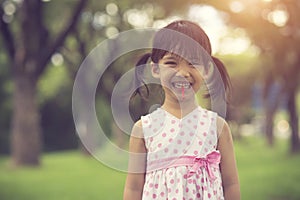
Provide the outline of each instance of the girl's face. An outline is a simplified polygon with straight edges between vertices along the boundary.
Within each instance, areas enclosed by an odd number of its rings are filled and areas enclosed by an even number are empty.
[[[190,62],[176,55],[168,53],[161,59],[160,59],[157,66],[153,68],[153,74],[156,74],[156,77],[160,79],[162,85],[165,92],[165,97],[174,99],[181,102],[190,100],[194,100],[194,96],[196,92],[200,89],[201,84],[203,84],[203,77],[201,72],[203,68],[197,61],[198,60],[193,60],[193,62]]]

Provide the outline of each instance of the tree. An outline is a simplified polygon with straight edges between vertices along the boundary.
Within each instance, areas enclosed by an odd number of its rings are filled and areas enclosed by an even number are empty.
[[[298,152],[300,148],[298,122],[298,116],[296,102],[296,95],[299,88],[300,72],[300,51],[299,47],[300,39],[299,34],[294,34],[299,32],[300,25],[299,22],[300,13],[298,12],[300,4],[296,1],[290,0],[276,0],[270,1],[254,0],[252,1],[227,1],[220,3],[213,1],[201,1],[201,3],[207,3],[226,13],[227,17],[229,23],[245,29],[254,44],[259,47],[263,56],[269,58],[269,62],[261,65],[262,69],[265,70],[265,97],[269,96],[270,89],[275,82],[279,82],[282,87],[282,92],[276,101],[277,101],[273,107],[267,101],[266,108],[266,119],[268,140],[271,145],[273,142],[273,116],[276,111],[278,103],[283,96],[287,96],[287,109],[290,117],[289,121],[292,129],[291,142],[291,152]]]
[[[146,1],[129,0],[120,2],[118,4],[107,1],[92,1],[88,4],[86,12],[83,13],[83,19],[70,36],[67,43],[61,50],[72,78],[74,80],[80,64],[87,56],[89,52],[99,44],[110,37],[109,31],[112,30],[116,33],[128,30],[134,28],[134,26],[128,22],[126,15],[132,11],[147,12],[145,4]],[[107,68],[99,81],[99,87],[97,88],[96,101],[96,107],[103,109],[99,109],[99,122],[105,133],[110,139],[115,140],[117,146],[122,147],[125,145],[125,134],[115,125],[112,115],[111,110],[107,109],[111,102],[111,97],[114,87],[122,75],[127,71],[134,66],[134,60],[136,60],[136,53],[128,54],[128,55],[119,57]],[[87,125],[90,120],[88,116],[84,116],[84,112],[81,112],[80,120],[76,122],[79,129],[81,148],[84,154],[89,154],[101,146],[101,142],[94,135],[94,131],[92,127]],[[109,60],[113,53],[118,51],[123,48],[125,44],[120,43],[118,40],[111,38],[106,51],[102,51],[101,54],[106,56],[102,64],[107,63],[105,60]],[[80,98],[85,99],[83,102],[89,102],[89,97],[87,94],[87,89],[91,87],[90,82],[92,74],[86,74],[85,80],[80,81],[80,88],[82,88]],[[140,114],[145,106],[142,107],[133,113]],[[137,41],[125,41],[128,43]],[[151,18],[156,16],[152,15]],[[149,2],[147,5],[151,5]]]
[[[29,1],[21,1],[17,4],[12,1],[1,1],[0,15],[1,17],[0,24],[2,40],[6,49],[6,53],[10,63],[10,68],[14,85],[13,100],[13,112],[11,128],[11,148],[12,164],[16,166],[29,165],[40,165],[40,155],[42,147],[42,132],[40,124],[40,119],[39,108],[37,103],[36,92],[37,82],[45,70],[51,57],[64,43],[67,37],[77,24],[81,13],[88,0],[79,0],[72,9],[69,19],[63,27],[59,31],[50,30],[49,21],[45,14],[47,10],[46,3],[41,0],[31,0]],[[57,20],[50,23],[58,23]]]

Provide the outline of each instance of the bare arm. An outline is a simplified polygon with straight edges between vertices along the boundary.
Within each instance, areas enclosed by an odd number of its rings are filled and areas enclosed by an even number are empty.
[[[141,200],[142,196],[143,188],[145,180],[146,158],[146,149],[143,137],[142,127],[141,125],[141,121],[138,121],[133,127],[130,139],[129,150],[130,151],[129,162],[128,173],[125,185],[124,192],[123,200]]]
[[[230,129],[227,123],[223,119],[219,117],[218,120],[218,130],[220,137],[219,135],[218,150],[220,151],[221,155],[221,165],[220,163],[223,186],[223,187],[225,198],[225,200],[240,200],[240,187],[239,183],[238,174],[235,157],[233,143]]]

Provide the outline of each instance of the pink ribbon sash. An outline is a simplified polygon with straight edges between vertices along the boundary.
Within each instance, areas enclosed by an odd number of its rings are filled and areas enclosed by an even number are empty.
[[[219,152],[218,151],[214,151],[204,157],[204,158],[199,157],[195,157],[193,161],[194,163],[192,167],[189,171],[188,177],[189,177],[196,173],[199,168],[203,167],[207,170],[208,174],[212,181],[213,180],[217,179],[213,172],[213,168],[216,169],[220,168],[219,167],[221,156]]]
[[[167,159],[157,160],[148,163],[147,170],[147,172],[149,172],[161,169],[179,166],[191,166],[191,167],[188,172],[188,177],[189,177],[196,173],[199,169],[204,168],[205,168],[209,176],[212,181],[216,179],[213,168],[214,169],[219,169],[219,165],[221,160],[221,156],[220,152],[216,150],[217,151],[212,151],[212,152],[203,157],[188,156],[176,157]]]

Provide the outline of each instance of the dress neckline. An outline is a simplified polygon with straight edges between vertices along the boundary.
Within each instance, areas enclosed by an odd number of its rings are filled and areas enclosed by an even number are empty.
[[[176,118],[174,119],[181,121],[187,118],[191,115],[196,111],[199,110],[200,112],[200,108],[202,107],[198,106],[191,111],[185,115],[183,117],[179,118],[172,114],[168,111],[161,107],[158,108],[160,109],[168,115],[172,117],[172,118]]]

